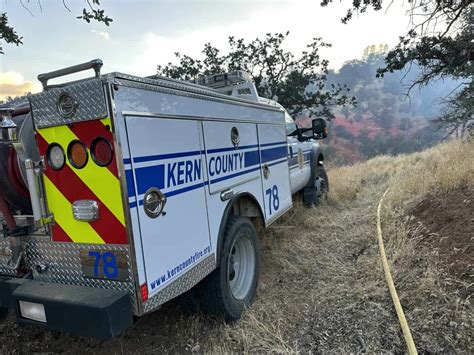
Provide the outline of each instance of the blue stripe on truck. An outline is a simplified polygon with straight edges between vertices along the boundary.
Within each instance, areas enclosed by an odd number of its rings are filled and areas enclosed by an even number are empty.
[[[278,159],[282,158],[287,156],[287,146],[281,146],[283,147],[279,147],[261,150],[262,163],[264,163]]]
[[[137,157],[132,159],[134,163],[185,157],[195,157],[185,161],[173,161],[145,167],[141,167],[135,168],[135,173],[137,185],[137,195],[142,195],[151,187],[155,187],[169,191],[164,192],[167,197],[178,195],[213,183],[217,183],[256,171],[260,169],[260,164],[269,162],[274,165],[287,161],[287,145],[265,149],[241,152],[241,149],[247,149],[251,147],[257,147],[257,145],[249,146],[243,146],[238,149],[233,148],[222,148],[222,150],[209,150],[208,153],[235,151],[239,156],[243,154],[243,166],[238,165],[241,170],[242,166],[246,169],[227,174],[232,171],[229,167],[237,168],[237,162],[228,161],[226,166],[223,162],[221,167],[228,166],[227,171],[222,168],[222,173],[228,175],[218,176],[207,181],[202,182],[204,175],[201,156],[204,152],[202,151],[194,151]],[[132,169],[125,171],[129,197],[134,197],[135,193]],[[143,204],[143,200],[140,200],[138,204],[133,201],[129,203],[130,208]],[[261,146],[267,146],[280,145],[285,143],[269,143]],[[210,159],[218,159],[215,156]],[[213,176],[217,174],[214,172]]]

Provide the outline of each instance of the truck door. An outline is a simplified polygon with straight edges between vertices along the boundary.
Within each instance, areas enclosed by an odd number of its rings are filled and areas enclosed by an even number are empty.
[[[292,201],[289,178],[288,153],[288,147],[286,139],[286,131],[284,125],[259,124],[258,129],[261,167],[261,175],[263,191],[263,196],[265,208],[265,218],[267,223],[272,221],[289,209],[292,205]]]
[[[204,148],[201,139],[202,135],[200,123],[194,120],[169,119],[154,117],[144,117],[126,116],[126,123],[137,202],[139,225],[144,256],[144,262],[149,294],[151,296],[162,288],[200,263],[211,251],[206,206],[204,168],[202,156]],[[149,189],[157,189],[165,195],[167,200],[162,214],[154,218],[144,210],[144,199]]]
[[[293,194],[304,188],[308,183],[311,173],[311,166],[310,162],[311,156],[311,149],[312,143],[308,141],[306,142],[301,142],[293,135],[297,128],[295,123],[289,114],[285,111],[287,141],[288,143],[288,157],[290,176],[291,193]]]

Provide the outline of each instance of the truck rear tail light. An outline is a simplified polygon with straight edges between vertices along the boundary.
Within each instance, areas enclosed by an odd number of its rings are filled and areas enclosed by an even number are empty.
[[[91,154],[92,158],[97,165],[102,166],[106,166],[110,164],[113,158],[113,150],[111,144],[104,138],[100,137],[95,139],[92,143],[90,148],[91,150]]]
[[[73,211],[73,216],[75,220],[91,222],[99,219],[99,206],[97,201],[91,200],[78,200],[73,203],[72,207]]]
[[[59,170],[64,167],[65,161],[65,154],[63,149],[60,145],[56,143],[51,143],[48,147],[46,155],[47,159],[47,161],[50,167],[55,170]]]
[[[148,300],[148,288],[146,283],[140,286],[141,292],[142,301],[144,302]]]
[[[45,309],[43,304],[36,303],[25,301],[20,300],[19,302],[20,312],[22,317],[28,319],[46,323],[46,316]]]
[[[87,150],[85,146],[82,142],[75,140],[70,143],[68,147],[68,158],[73,167],[80,169],[84,167],[87,163],[88,159],[88,155]]]

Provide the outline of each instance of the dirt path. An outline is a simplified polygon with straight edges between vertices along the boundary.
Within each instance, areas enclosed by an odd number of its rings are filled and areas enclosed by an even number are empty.
[[[322,352],[405,351],[405,347],[380,266],[375,235],[375,208],[384,186],[375,189],[363,189],[351,205],[343,207],[325,205],[316,209],[295,208],[279,225],[271,227],[266,236],[268,242],[263,247],[263,272],[256,302],[242,321],[232,325],[201,315],[193,316],[183,315],[173,302],[164,306],[162,310],[146,316],[119,338],[104,342],[34,329],[22,329],[13,324],[12,319],[0,326],[0,353],[60,352],[77,353],[87,352],[126,353],[228,351],[303,351]],[[423,335],[412,329],[414,337],[424,350],[451,350],[440,346],[430,348],[423,344]],[[417,308],[402,294],[402,303],[408,307],[407,319],[410,324]]]

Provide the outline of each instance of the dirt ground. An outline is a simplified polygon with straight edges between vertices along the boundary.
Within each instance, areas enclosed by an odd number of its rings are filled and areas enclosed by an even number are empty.
[[[117,338],[109,341],[102,341],[77,337],[66,334],[16,326],[11,316],[0,328],[0,354],[31,353],[71,353],[98,352],[102,353],[205,352],[247,351],[252,352],[372,352],[405,352],[406,348],[381,269],[375,232],[375,212],[378,201],[387,185],[381,184],[377,187],[365,186],[350,204],[340,205],[329,202],[320,207],[307,209],[297,205],[278,225],[272,226],[264,237],[262,255],[262,274],[256,302],[241,321],[231,324],[202,315],[184,315],[173,301],[156,312],[143,317],[133,327]],[[472,288],[472,251],[474,194],[472,190],[462,190],[446,196],[430,196],[414,205],[410,213],[394,212],[384,208],[382,224],[397,288],[419,352],[473,352],[471,308],[469,302]]]
[[[458,279],[472,282],[474,259],[474,250],[473,246],[474,236],[474,190],[465,188],[448,194],[439,195],[430,195],[416,206],[412,213],[432,233],[427,236],[424,242],[438,249],[439,251],[439,257],[446,268]],[[474,290],[472,286],[469,290],[464,290],[472,294]]]

